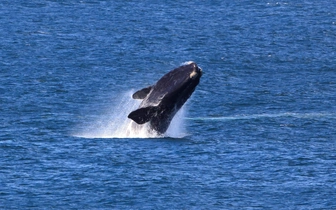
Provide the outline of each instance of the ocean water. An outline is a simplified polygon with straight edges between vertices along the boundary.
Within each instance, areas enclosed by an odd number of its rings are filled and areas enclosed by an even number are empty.
[[[0,6],[0,209],[336,209],[336,2],[323,0],[274,1],[270,0],[254,1],[165,1],[31,0],[2,0]],[[175,118],[165,136],[156,136],[142,131],[136,132],[129,128],[131,122],[126,117],[140,103],[130,98],[133,92],[154,83],[167,72],[190,60],[195,61],[204,71],[201,81],[193,95]]]

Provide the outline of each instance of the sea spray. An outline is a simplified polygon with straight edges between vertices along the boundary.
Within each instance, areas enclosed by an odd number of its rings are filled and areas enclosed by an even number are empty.
[[[121,93],[118,101],[107,108],[104,112],[91,122],[86,125],[82,127],[78,133],[74,134],[74,136],[86,138],[155,138],[166,137],[181,138],[185,136],[184,120],[184,116],[185,112],[183,108],[176,114],[171,123],[165,135],[159,135],[149,127],[148,123],[142,124],[144,125],[139,125],[127,117],[130,112],[138,108],[141,101],[132,99],[132,95],[134,91],[129,91],[122,94]]]
[[[176,114],[171,123],[165,135],[166,136],[174,138],[182,138],[188,135],[186,131],[185,124],[185,117],[187,104],[185,104]]]

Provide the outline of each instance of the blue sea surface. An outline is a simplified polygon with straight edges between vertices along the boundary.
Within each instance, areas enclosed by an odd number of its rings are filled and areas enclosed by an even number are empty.
[[[213,1],[166,1],[30,0],[1,0],[0,6],[0,209],[305,209],[336,209],[336,1],[319,0],[275,1],[271,0]],[[129,96],[135,91],[153,84],[164,74],[190,60],[195,61],[204,71],[199,86],[172,123],[169,131],[164,137],[140,135],[127,136],[128,114],[139,105]]]

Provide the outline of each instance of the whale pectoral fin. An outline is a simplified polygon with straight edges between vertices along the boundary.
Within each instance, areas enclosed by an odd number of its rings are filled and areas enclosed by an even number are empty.
[[[151,118],[155,116],[157,113],[157,107],[150,106],[150,107],[141,108],[134,111],[129,114],[128,117],[129,118],[136,122],[138,124],[143,124],[151,120]]]
[[[150,86],[145,88],[144,88],[135,92],[132,96],[133,99],[143,99],[148,95],[152,88],[152,86]]]

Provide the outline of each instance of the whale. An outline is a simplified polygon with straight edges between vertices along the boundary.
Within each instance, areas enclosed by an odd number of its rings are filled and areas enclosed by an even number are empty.
[[[169,72],[163,76],[154,84],[137,91],[132,96],[133,99],[142,100],[138,108],[130,113],[129,113],[128,117],[136,123],[140,125],[147,123],[149,124],[149,128],[157,133],[157,134],[162,135],[166,132],[171,122],[175,115],[190,97],[195,90],[200,81],[200,79],[203,73],[201,69],[195,62],[191,61],[185,63]]]

